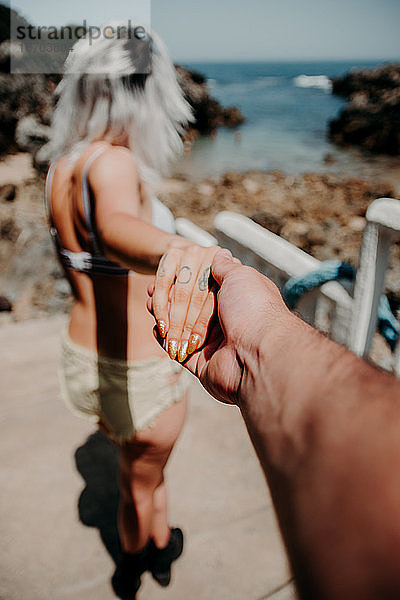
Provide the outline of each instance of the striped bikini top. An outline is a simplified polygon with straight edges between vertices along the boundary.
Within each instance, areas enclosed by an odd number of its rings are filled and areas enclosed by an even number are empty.
[[[84,251],[74,252],[67,249],[62,246],[53,218],[51,199],[51,187],[55,169],[55,163],[51,164],[46,178],[45,201],[51,236],[54,242],[64,268],[88,274],[128,275],[129,270],[110,260],[101,252],[99,243],[96,234],[93,220],[94,208],[87,177],[90,166],[95,159],[106,150],[102,147],[93,153],[85,163],[82,173],[81,193],[86,225],[93,253]],[[175,233],[175,227],[173,215],[157,198],[153,197],[152,202],[153,225],[170,233]]]

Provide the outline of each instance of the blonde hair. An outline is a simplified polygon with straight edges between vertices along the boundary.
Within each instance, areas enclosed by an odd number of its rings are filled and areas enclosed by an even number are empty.
[[[97,39],[83,38],[75,43],[65,63],[65,73],[56,90],[58,100],[54,113],[49,142],[46,152],[53,161],[66,154],[74,164],[83,150],[95,140],[111,135],[117,140],[122,136],[128,137],[128,145],[135,156],[141,177],[151,182],[168,173],[171,162],[181,154],[183,128],[192,118],[191,107],[185,99],[178,83],[176,71],[160,38],[153,32],[144,34],[144,42],[140,45],[141,40],[132,45],[126,36],[120,36],[122,24],[114,23],[115,36],[104,35],[105,29],[101,27],[101,34]],[[143,61],[147,51],[147,66]]]

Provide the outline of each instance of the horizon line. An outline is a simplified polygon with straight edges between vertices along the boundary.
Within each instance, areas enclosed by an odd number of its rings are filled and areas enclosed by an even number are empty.
[[[201,59],[197,58],[193,59],[187,58],[173,58],[173,62],[178,63],[207,64],[239,64],[262,63],[314,63],[337,62],[366,62],[389,63],[400,63],[400,57],[350,57],[346,58],[321,58],[317,59],[313,58],[278,58],[260,59],[262,58],[234,59],[231,58],[227,59],[215,59],[205,58]]]

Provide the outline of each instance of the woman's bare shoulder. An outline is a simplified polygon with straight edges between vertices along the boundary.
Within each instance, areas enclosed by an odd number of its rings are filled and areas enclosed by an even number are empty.
[[[136,160],[132,152],[127,148],[123,146],[116,146],[109,144],[104,146],[104,150],[96,159],[90,167],[88,174],[89,181],[91,185],[103,182],[111,178],[116,181],[120,178],[138,179],[138,172]],[[89,157],[96,150],[92,150],[92,153],[88,155]]]
[[[110,145],[105,142],[94,142],[84,148],[84,149],[74,161],[73,165],[73,169],[74,175],[79,175],[82,171],[86,163],[95,152],[99,149],[103,147],[106,151]]]

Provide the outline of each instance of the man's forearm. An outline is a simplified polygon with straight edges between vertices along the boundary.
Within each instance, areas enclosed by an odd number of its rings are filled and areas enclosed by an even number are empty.
[[[301,596],[308,599],[400,598],[400,488],[397,475],[400,471],[400,384],[393,378],[377,371],[341,347],[326,339],[289,313],[276,330],[266,336],[257,351],[242,357],[244,372],[241,388],[241,410],[268,481]]]

